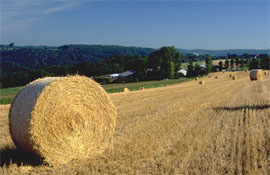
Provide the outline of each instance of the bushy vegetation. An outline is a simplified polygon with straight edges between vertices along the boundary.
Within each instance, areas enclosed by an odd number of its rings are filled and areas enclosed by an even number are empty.
[[[19,71],[37,69],[47,67],[54,65],[69,65],[76,64],[82,62],[96,62],[100,61],[113,55],[136,55],[147,56],[155,49],[147,48],[131,47],[115,46],[90,45],[66,45],[58,47],[0,47],[1,60],[1,64],[2,72],[15,72]]]
[[[3,72],[1,78],[1,86],[5,88],[10,87],[23,86],[32,81],[38,78],[49,76],[64,76],[70,74],[75,74],[84,75],[89,77],[93,77],[99,82],[110,82],[110,79],[105,79],[102,76],[112,73],[118,73],[129,70],[132,70],[136,72],[136,75],[132,77],[128,77],[120,80],[122,82],[133,82],[151,80],[159,80],[169,78],[173,78],[177,77],[177,71],[180,67],[181,63],[181,57],[180,53],[176,51],[175,47],[164,47],[159,50],[152,53],[149,57],[142,55],[112,55],[107,58],[97,62],[93,62],[87,61],[72,65],[55,65],[47,67],[36,69],[27,69],[23,71]],[[155,66],[154,71],[147,71],[148,68],[152,68],[152,65]],[[156,64],[152,64],[151,61],[156,61],[160,61]],[[63,49],[68,49],[64,47]]]
[[[187,77],[194,77],[206,75],[211,72],[216,71],[239,69],[257,69],[255,68],[269,69],[270,61],[269,55],[263,53],[256,58],[252,58],[248,53],[241,56],[234,54],[230,54],[226,57],[213,57],[208,54],[201,55],[191,54],[180,54],[174,46],[168,47],[163,47],[158,50],[147,48],[113,46],[91,45],[66,45],[59,47],[14,47],[14,44],[9,46],[0,47],[1,57],[1,77],[0,88],[23,86],[36,79],[48,76],[64,76],[74,74],[84,75],[93,78],[100,83],[135,82],[178,78],[182,75],[177,72],[183,67],[187,68]],[[120,73],[131,69],[137,73],[132,76],[116,80],[107,77],[106,75],[113,73]],[[226,59],[226,62],[219,62],[218,65],[213,65],[212,61],[218,59]],[[205,62],[204,67],[200,64]]]

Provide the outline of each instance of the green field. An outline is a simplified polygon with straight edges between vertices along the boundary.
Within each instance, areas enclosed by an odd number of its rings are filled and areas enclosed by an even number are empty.
[[[0,104],[10,104],[15,96],[23,87],[23,86],[19,87],[9,88],[0,89]]]
[[[127,88],[131,91],[138,90],[141,88],[139,87],[144,87],[146,89],[159,87],[168,85],[175,84],[192,80],[192,78],[182,78],[178,79],[165,80],[155,81],[149,81],[133,83],[126,83],[110,84],[102,85],[102,86],[106,91],[108,93],[113,93],[122,92],[123,88]],[[21,87],[9,88],[0,89],[0,104],[10,104],[16,95],[23,87],[22,85]]]
[[[186,69],[187,71],[189,63],[182,63],[181,66],[181,68]],[[199,65],[206,63],[204,62],[206,61],[197,61],[195,62],[193,62],[193,65],[194,67],[197,62]]]

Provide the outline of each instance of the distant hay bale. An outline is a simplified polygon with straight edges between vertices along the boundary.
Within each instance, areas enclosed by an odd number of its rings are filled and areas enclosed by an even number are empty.
[[[244,71],[247,72],[248,72],[248,70]]]
[[[233,75],[232,78],[232,80],[237,80],[237,76],[235,75]]]
[[[131,91],[127,88],[124,88],[123,91],[124,92],[128,92]]]
[[[209,78],[211,78],[210,74],[208,77]]]
[[[232,76],[232,74],[229,74],[230,79]]]
[[[144,87],[140,87],[140,90],[144,90]]]
[[[15,98],[10,109],[9,119],[10,121],[10,130],[12,138],[16,146],[31,152],[43,158],[45,162],[49,163],[50,165],[55,166],[68,163],[72,160],[82,160],[96,155],[101,153],[111,144],[113,136],[115,130],[116,112],[115,108],[109,97],[101,86],[92,79],[85,77],[76,75],[67,77],[49,77],[37,80],[31,83],[21,90]]]
[[[215,79],[218,79],[218,76],[215,76]]]
[[[200,81],[199,82],[200,85],[204,85],[206,83],[202,80]]]
[[[196,82],[199,78],[197,77],[195,78]]]
[[[256,80],[262,80],[263,79],[262,74],[263,76],[263,71],[260,69],[254,69],[256,70],[251,70],[249,76],[250,74],[250,79],[251,81]]]
[[[267,72],[264,72],[264,75],[267,75]]]

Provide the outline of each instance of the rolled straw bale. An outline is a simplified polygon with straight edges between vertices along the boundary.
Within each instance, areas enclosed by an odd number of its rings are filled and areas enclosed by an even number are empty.
[[[144,87],[140,87],[140,90],[144,90]]]
[[[267,75],[267,72],[264,72],[264,75]]]
[[[237,76],[235,75],[233,75],[232,78],[232,80],[237,80]]]
[[[200,85],[204,85],[206,83],[202,80],[200,81],[199,82]]]
[[[209,78],[211,78],[210,74],[208,77]]]
[[[196,82],[199,78],[197,77],[195,78]]]
[[[124,88],[123,91],[124,92],[129,92],[129,89],[128,88]]]
[[[21,90],[15,98],[12,104],[9,115],[11,136],[15,144],[19,147],[29,151],[41,157],[52,166],[56,166],[67,163],[74,159],[81,160],[94,156],[102,152],[111,144],[115,128],[116,114],[116,110],[109,97],[101,86],[92,79],[85,77],[76,75],[67,77],[49,77],[37,80],[31,83]]]
[[[262,78],[263,72],[261,69],[254,69],[256,70],[251,70],[250,73],[250,79],[251,81],[256,80],[262,80],[263,76]]]
[[[229,74],[230,79],[232,76],[232,74]]]
[[[247,72],[248,72],[248,70],[244,71]]]
[[[218,76],[215,76],[215,79],[218,79]]]

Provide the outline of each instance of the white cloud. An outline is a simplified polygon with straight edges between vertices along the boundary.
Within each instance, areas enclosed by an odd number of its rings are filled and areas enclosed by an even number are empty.
[[[19,30],[26,30],[30,28],[35,23],[41,20],[45,17],[50,14],[57,13],[74,9],[76,6],[80,5],[82,1],[70,0],[1,0],[1,35],[7,35],[16,33],[17,32],[21,33],[20,32]]]
[[[78,2],[72,1],[65,1],[67,2],[63,2],[59,5],[55,7],[53,7],[45,8],[42,12],[42,14],[49,14],[58,12],[63,11],[70,10],[74,8],[74,7],[78,5]]]

